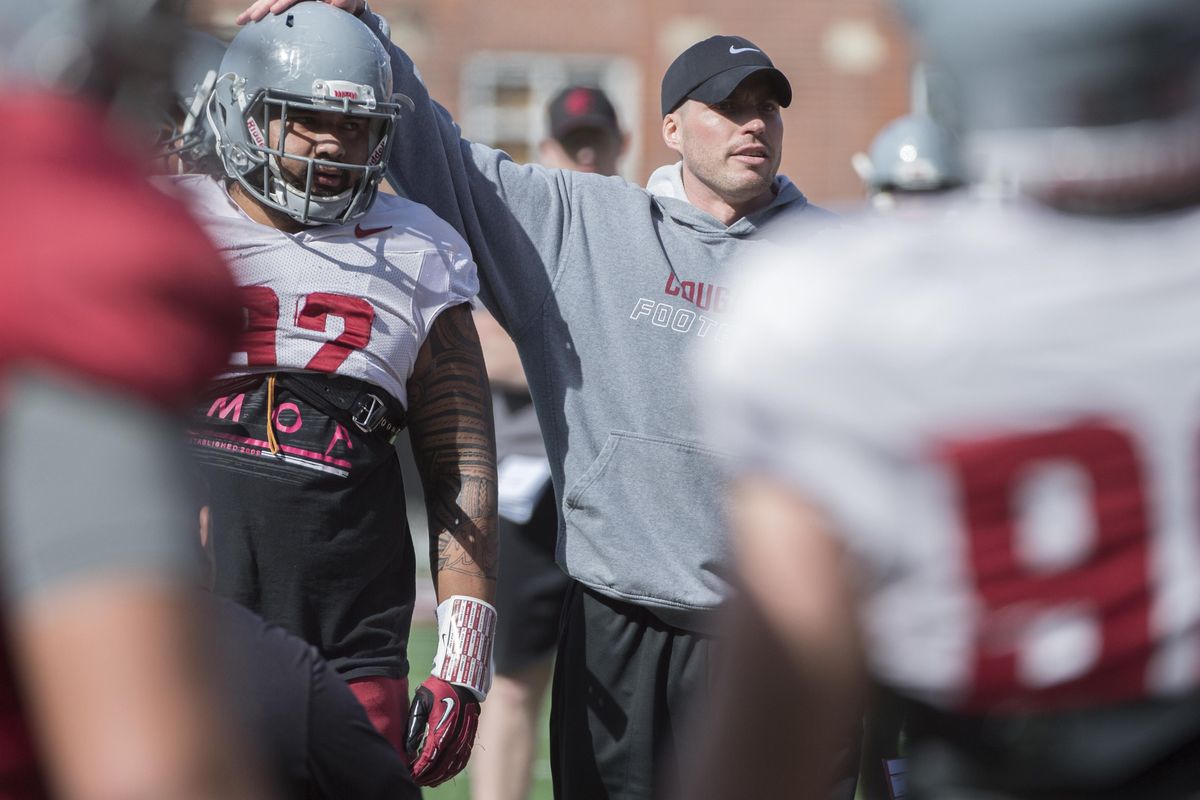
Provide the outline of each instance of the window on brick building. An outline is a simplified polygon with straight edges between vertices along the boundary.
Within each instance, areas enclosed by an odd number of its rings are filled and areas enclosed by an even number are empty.
[[[630,146],[621,164],[621,171],[627,178],[637,174],[637,165],[640,95],[640,81],[636,64],[627,58],[565,54],[484,52],[473,55],[463,67],[458,120],[467,138],[504,150],[518,162],[531,163],[537,160],[538,142],[547,135],[546,105],[560,89],[569,84],[591,85],[603,89],[613,102],[622,126],[631,136]]]

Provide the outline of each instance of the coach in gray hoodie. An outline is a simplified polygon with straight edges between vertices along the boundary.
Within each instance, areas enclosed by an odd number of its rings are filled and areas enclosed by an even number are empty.
[[[725,265],[765,245],[758,235],[765,224],[788,216],[827,225],[833,216],[811,205],[791,180],[777,174],[784,134],[780,110],[791,102],[791,85],[757,46],[740,37],[716,36],[688,48],[669,68],[662,83],[663,139],[682,161],[656,170],[645,189],[619,178],[515,164],[505,153],[464,140],[447,111],[431,100],[407,55],[390,44],[385,22],[365,10],[361,0],[335,0],[334,4],[355,12],[390,46],[396,90],[412,99],[416,110],[401,116],[389,162],[392,183],[454,225],[470,243],[480,274],[483,302],[517,343],[543,432],[561,509],[557,558],[579,586],[567,600],[554,682],[551,756],[556,798],[650,798],[660,794],[660,770],[675,764],[676,736],[686,725],[687,703],[705,686],[713,611],[728,597],[731,554],[723,521],[721,467],[718,456],[705,447],[691,403],[684,355],[698,339],[722,335],[721,312],[731,301],[722,272]],[[290,0],[260,0],[242,18],[283,10]]]

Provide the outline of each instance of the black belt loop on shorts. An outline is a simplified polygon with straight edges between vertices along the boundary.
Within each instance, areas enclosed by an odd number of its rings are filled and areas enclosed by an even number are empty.
[[[325,377],[314,373],[278,373],[277,380],[304,400],[333,418],[349,423],[364,433],[379,435],[391,445],[406,424],[405,412],[394,399],[381,389],[354,379]]]

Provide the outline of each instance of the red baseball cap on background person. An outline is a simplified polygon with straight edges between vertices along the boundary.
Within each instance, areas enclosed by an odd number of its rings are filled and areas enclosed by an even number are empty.
[[[597,128],[611,131],[618,136],[620,130],[615,109],[604,92],[598,88],[586,86],[573,85],[563,89],[552,99],[548,106],[549,132],[553,138],[561,141],[573,131],[584,128]]]

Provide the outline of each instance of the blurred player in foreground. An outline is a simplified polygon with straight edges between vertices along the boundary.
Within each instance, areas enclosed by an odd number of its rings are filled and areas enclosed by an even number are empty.
[[[0,658],[0,795],[6,798],[58,797],[79,800],[150,798],[208,799],[261,797],[242,761],[245,745],[226,724],[224,701],[209,683],[215,639],[202,627],[194,604],[195,554],[177,415],[222,363],[235,330],[235,297],[225,266],[185,211],[147,186],[129,144],[142,134],[121,113],[146,100],[146,88],[164,78],[175,27],[152,3],[117,0],[44,0],[38,3],[0,5],[0,106],[5,123],[2,170],[15,188],[0,200],[5,242],[0,271],[0,542],[3,551],[4,637]]]
[[[227,48],[208,108],[224,176],[175,176],[169,187],[188,196],[200,221],[230,260],[242,294],[246,328],[223,377],[200,407],[192,447],[211,488],[215,589],[318,647],[366,708],[370,719],[400,752],[408,751],[417,783],[434,785],[460,772],[470,754],[479,707],[490,686],[496,561],[494,447],[487,379],[468,304],[477,289],[475,266],[461,237],[423,206],[377,192],[403,96],[393,94],[392,71],[383,48],[363,23],[324,4],[307,3],[242,29]],[[394,439],[407,424],[425,490],[439,621],[439,646],[432,674],[417,690],[409,713],[407,640],[414,599],[415,566]]]
[[[753,271],[739,287],[729,336],[703,354],[712,435],[742,459],[733,512],[748,603],[736,632],[735,656],[686,797],[814,796],[829,756],[828,729],[851,709],[864,669],[893,691],[907,712],[910,795],[914,798],[1176,798],[1200,794],[1200,517],[1200,377],[1200,261],[1200,6],[1190,0],[1061,0],[1056,3],[912,0],[907,6],[924,53],[958,83],[973,162],[1018,177],[1027,199],[1010,207],[968,207],[953,218],[898,222],[890,217]]]
[[[542,704],[552,673],[560,616],[571,580],[554,559],[559,517],[550,480],[550,467],[529,388],[515,344],[491,314],[479,308],[474,314],[491,383],[496,424],[499,491],[501,558],[497,589],[496,678],[480,717],[479,750],[472,758],[472,796],[477,800],[520,800],[528,795]],[[598,88],[570,85],[556,94],[547,107],[549,135],[538,147],[543,166],[613,176],[626,141],[610,99]]]

